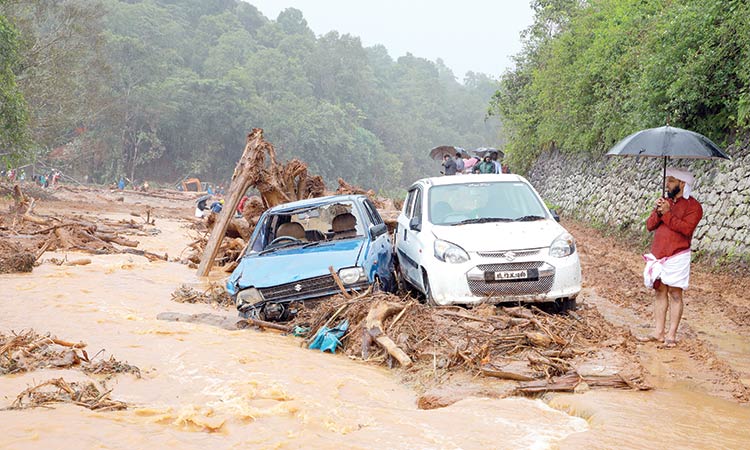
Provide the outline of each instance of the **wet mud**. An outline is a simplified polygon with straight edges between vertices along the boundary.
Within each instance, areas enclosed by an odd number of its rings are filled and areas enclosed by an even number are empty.
[[[85,255],[72,252],[46,253],[32,273],[0,275],[4,295],[0,302],[0,333],[42,330],[74,342],[87,342],[89,355],[100,352],[99,360],[116,359],[138,367],[141,373],[116,373],[106,381],[109,398],[127,404],[127,410],[96,411],[71,403],[57,403],[49,407],[0,411],[3,427],[0,448],[178,447],[183,448],[500,448],[650,448],[666,446],[685,448],[741,448],[749,440],[745,385],[750,376],[745,355],[750,342],[743,290],[749,287],[746,279],[738,280],[695,268],[677,348],[667,350],[629,337],[648,334],[651,322],[651,293],[640,287],[641,252],[575,223],[565,223],[578,240],[584,266],[585,289],[578,301],[623,332],[604,337],[585,369],[588,374],[607,375],[618,365],[611,344],[622,341],[631,347],[654,391],[580,389],[574,394],[546,394],[537,398],[507,397],[515,384],[464,372],[449,373],[437,379],[430,371],[417,376],[403,371],[301,348],[299,339],[273,331],[223,329],[222,324],[234,321],[225,308],[208,303],[172,302],[172,293],[183,284],[203,293],[227,275],[215,272],[208,280],[196,278],[194,270],[179,262],[151,261],[137,254]],[[192,204],[126,193],[70,192],[36,205],[39,212],[75,204],[89,212],[117,220],[127,218],[133,209],[152,207],[158,234],[139,236],[140,248],[178,257],[190,241]],[[104,375],[68,368],[42,367],[32,372],[0,375],[0,408],[12,405],[18,394],[38,384],[62,378],[68,385],[102,381]],[[222,318],[215,323],[198,323],[157,319],[165,311],[183,317]],[[53,264],[52,259],[73,260],[88,256],[91,264],[70,266]],[[111,202],[111,195],[122,195],[123,201]]]

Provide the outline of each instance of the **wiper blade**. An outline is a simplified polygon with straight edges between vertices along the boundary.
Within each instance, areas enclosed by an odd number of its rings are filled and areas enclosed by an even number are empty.
[[[514,220],[517,221],[531,221],[544,220],[545,218],[541,216],[535,215],[526,215],[528,216],[523,216],[516,219]]]
[[[484,217],[482,218],[467,219],[457,223],[452,225],[472,224],[479,223],[500,222],[510,222],[514,220],[509,218],[491,217]]]
[[[262,255],[275,252],[282,249],[301,244],[298,242],[288,242],[288,243],[271,248],[261,251],[259,255]]]
[[[314,242],[310,242],[302,246],[303,250],[304,249],[316,246],[321,244],[321,241],[312,241]]]

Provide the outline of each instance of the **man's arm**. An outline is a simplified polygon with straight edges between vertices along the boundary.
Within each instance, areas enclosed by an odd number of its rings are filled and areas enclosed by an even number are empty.
[[[690,208],[682,218],[676,216],[669,210],[664,213],[661,218],[664,223],[671,229],[687,237],[692,235],[703,214],[702,206],[697,203],[695,207]]]
[[[652,212],[648,218],[646,222],[646,227],[648,231],[654,231],[662,222],[663,217],[659,215],[656,208]]]

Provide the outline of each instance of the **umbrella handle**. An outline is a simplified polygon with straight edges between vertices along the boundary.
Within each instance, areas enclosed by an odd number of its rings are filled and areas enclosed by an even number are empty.
[[[666,171],[668,156],[664,156],[663,165],[663,170],[662,191],[662,198],[666,197]]]

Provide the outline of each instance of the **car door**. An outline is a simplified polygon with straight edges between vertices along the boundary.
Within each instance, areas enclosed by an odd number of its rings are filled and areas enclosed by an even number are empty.
[[[399,216],[397,234],[397,249],[401,274],[407,281],[416,287],[422,288],[422,279],[419,261],[421,260],[422,248],[418,235],[421,228],[422,214],[422,190],[418,185],[408,192],[403,212]]]
[[[395,280],[393,276],[394,264],[390,238],[387,228],[375,206],[369,199],[364,199],[362,205],[370,223],[366,229],[372,240],[370,247],[371,260],[382,283],[384,288],[389,291],[396,291]]]

